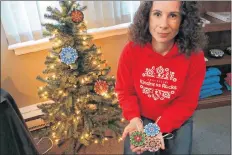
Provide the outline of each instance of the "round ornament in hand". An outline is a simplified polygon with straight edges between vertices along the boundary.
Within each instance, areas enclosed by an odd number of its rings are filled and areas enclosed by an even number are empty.
[[[80,10],[75,10],[71,12],[72,21],[76,23],[79,23],[83,21],[84,17],[83,11],[82,13]]]
[[[209,52],[209,56],[215,58],[222,58],[224,56],[224,52],[222,50],[218,49],[210,49]]]
[[[161,140],[159,138],[153,137],[146,137],[145,144],[145,149],[151,152],[155,152],[159,150],[161,147]]]
[[[155,123],[151,123],[147,124],[144,128],[144,131],[147,137],[148,136],[157,136],[155,135],[159,134],[160,130],[159,126]]]
[[[133,146],[138,147],[144,146],[146,138],[146,134],[145,136],[144,132],[139,131],[135,131],[131,133],[130,138],[130,142]]]

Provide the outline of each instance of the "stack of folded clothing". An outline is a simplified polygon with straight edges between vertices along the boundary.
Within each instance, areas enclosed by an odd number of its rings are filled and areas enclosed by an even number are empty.
[[[223,79],[225,80],[224,83],[227,89],[227,90],[231,90],[231,73],[227,73],[227,75],[226,73],[227,77]]]
[[[208,68],[206,72],[205,79],[201,88],[200,96],[199,98],[201,99],[216,95],[222,94],[223,93],[221,89],[222,87],[222,85],[220,83],[220,79],[221,71],[217,68],[213,67],[209,67],[211,68]]]

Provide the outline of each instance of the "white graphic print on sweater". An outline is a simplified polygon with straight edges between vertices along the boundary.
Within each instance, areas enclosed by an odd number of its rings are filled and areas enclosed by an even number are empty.
[[[174,84],[177,80],[175,77],[175,73],[169,70],[171,69],[167,68],[163,68],[162,66],[157,67],[153,66],[150,68],[146,68],[145,72],[142,75],[142,79],[140,79],[140,88],[141,88],[143,93],[147,95],[149,98],[153,98],[155,100],[164,100],[165,98],[169,99],[171,96],[171,95],[175,94],[177,87],[176,85],[170,85],[171,80]]]

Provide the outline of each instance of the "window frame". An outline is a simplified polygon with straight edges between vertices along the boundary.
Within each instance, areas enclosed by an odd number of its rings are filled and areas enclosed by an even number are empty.
[[[30,53],[34,52],[38,52],[43,50],[47,50],[52,48],[52,45],[48,38],[45,38],[34,41],[35,40],[19,43],[8,46],[8,50],[12,50],[14,51],[16,55],[21,55]],[[87,30],[87,33],[93,36],[93,40],[102,39],[108,37],[109,37],[126,34],[128,32],[128,28],[131,23],[130,21],[129,23],[125,23],[117,25],[106,27],[96,28]]]

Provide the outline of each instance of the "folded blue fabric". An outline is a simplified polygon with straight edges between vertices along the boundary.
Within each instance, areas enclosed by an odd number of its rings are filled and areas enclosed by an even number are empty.
[[[207,69],[206,73],[205,78],[212,76],[221,75],[221,71],[217,68],[213,67],[211,67]]]
[[[200,91],[200,95],[205,95],[203,94],[209,93],[215,90],[216,89],[205,89]]]
[[[224,81],[225,87],[226,85],[227,90],[231,90],[231,86],[229,84],[228,85],[226,81]]]
[[[218,89],[222,88],[222,85],[219,83],[213,83],[215,84],[210,84],[204,85],[201,87],[201,91],[207,89]]]
[[[208,93],[202,94],[200,95],[200,99],[206,98],[211,96],[218,95],[223,93],[222,90],[218,89],[219,90],[215,90]]]
[[[203,84],[204,85],[215,83],[218,83],[220,81],[220,77],[218,76],[210,76],[212,77],[205,78]]]

